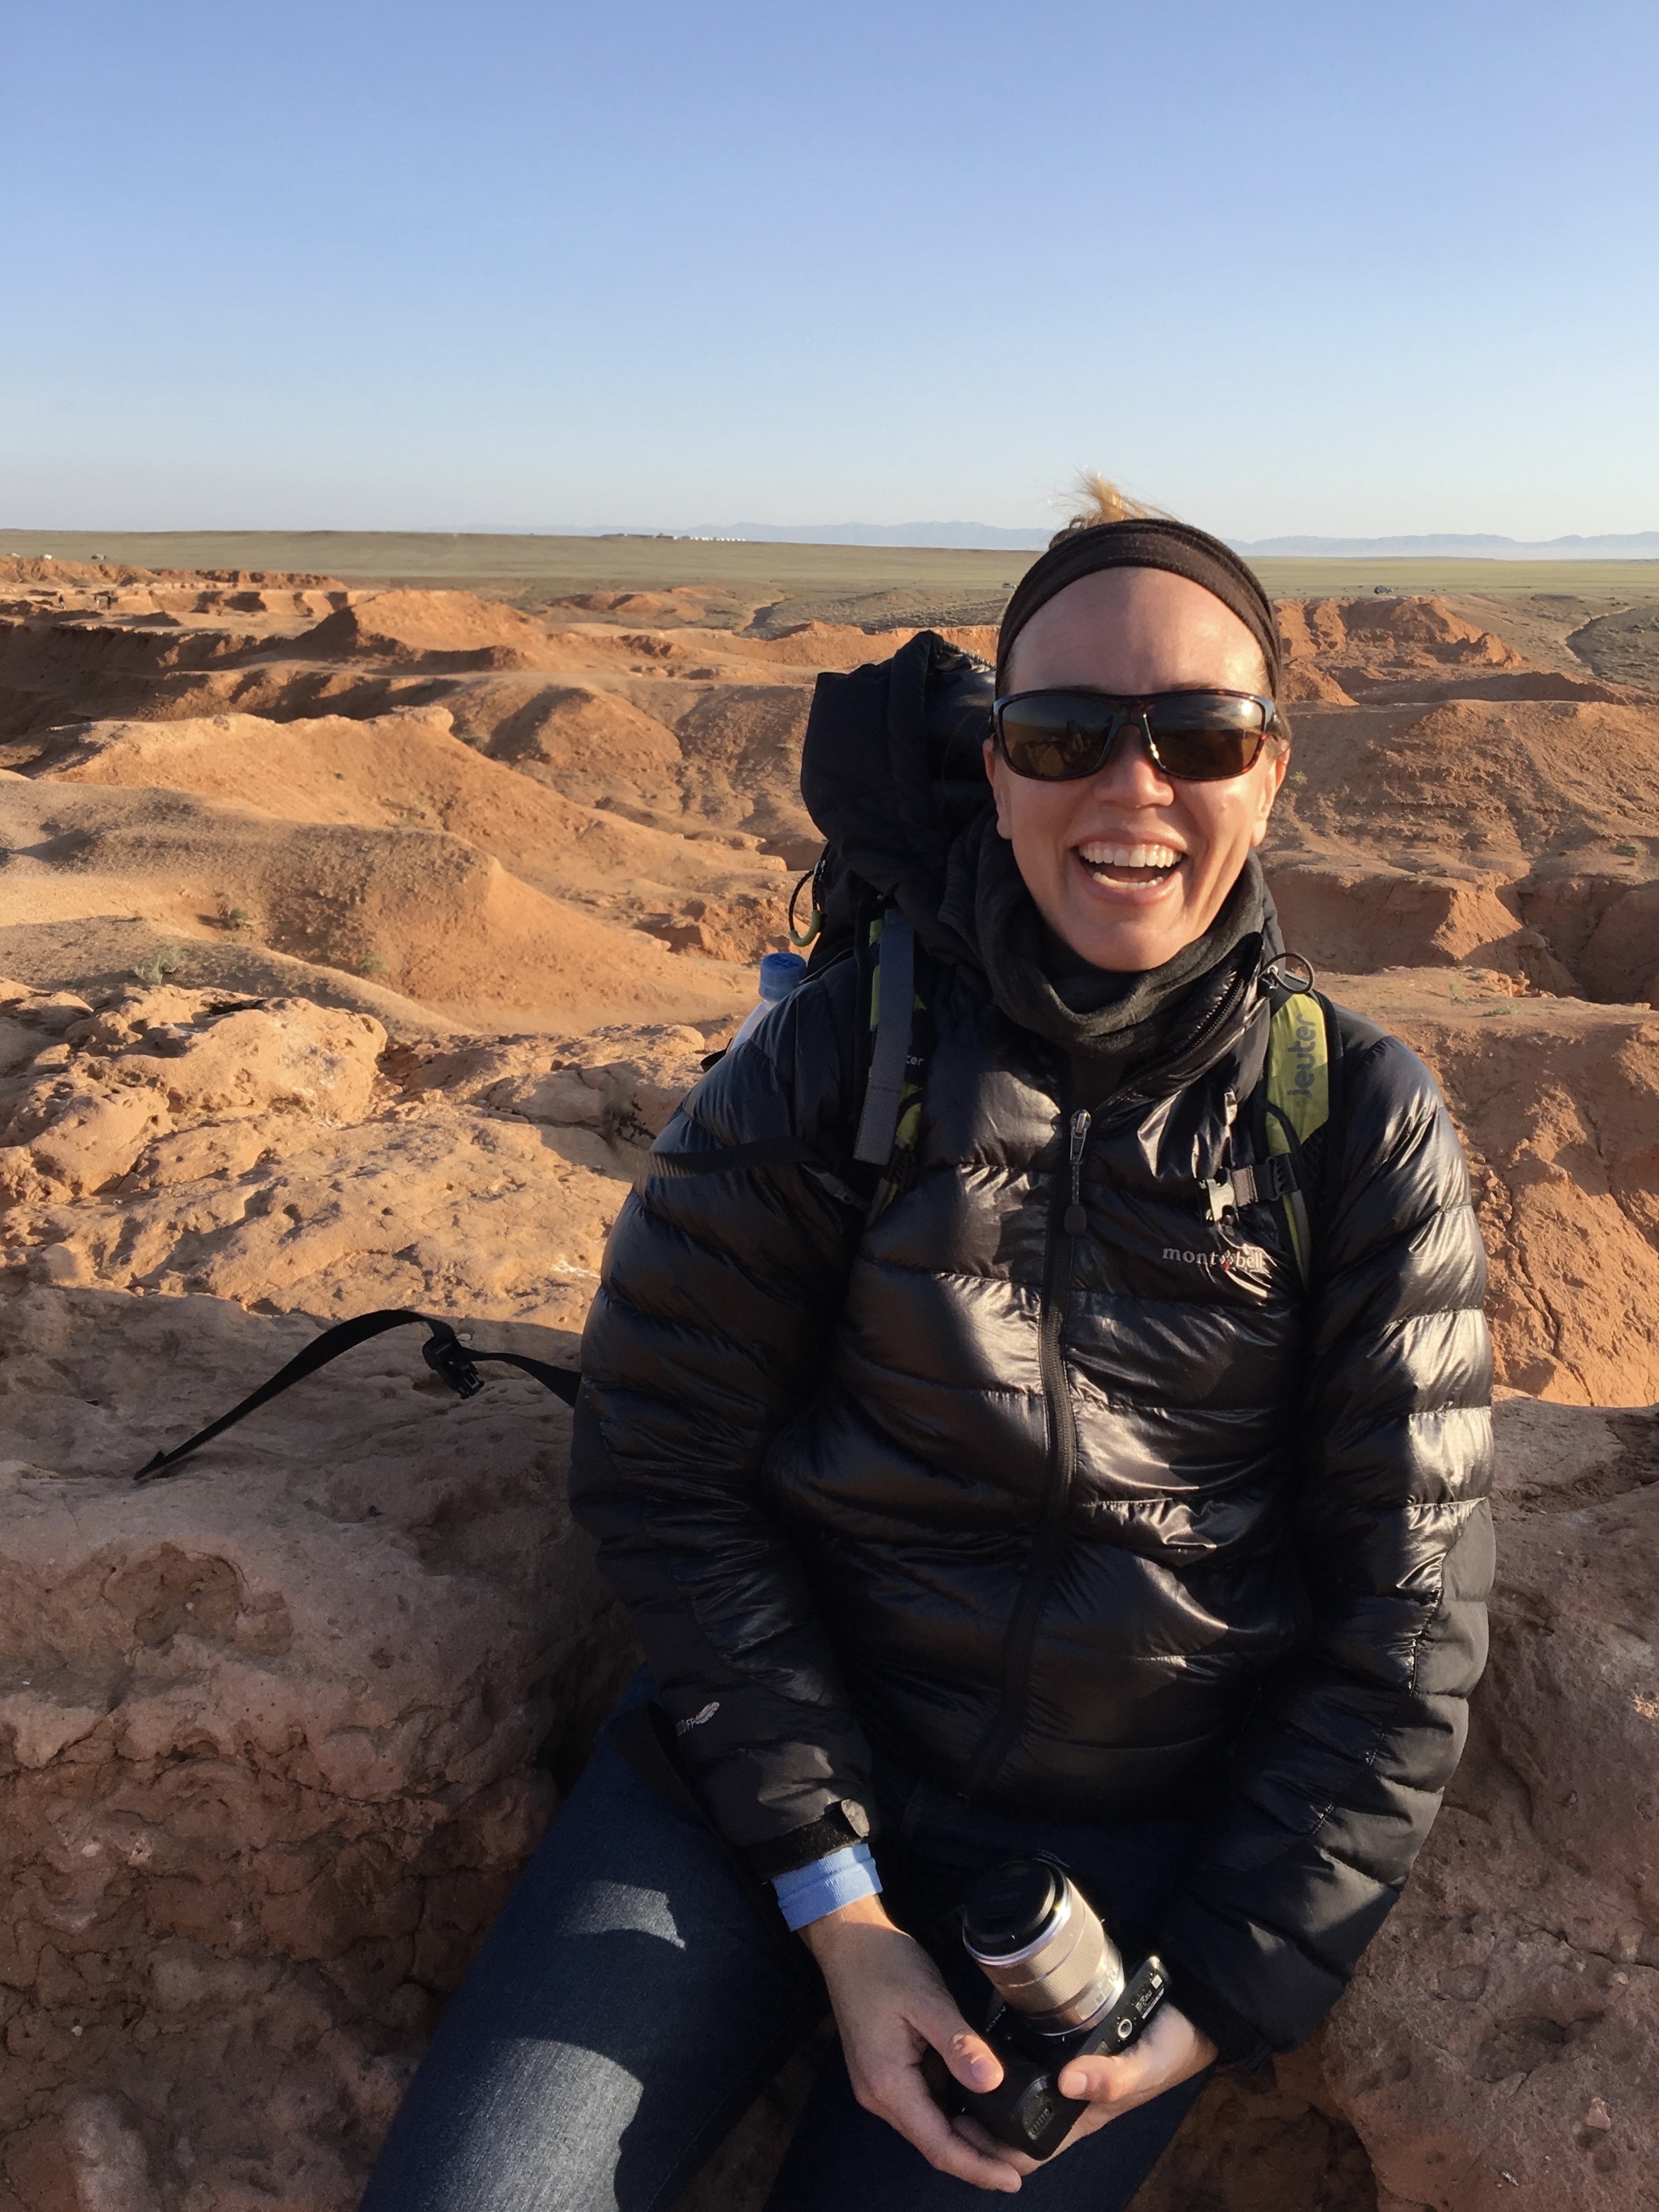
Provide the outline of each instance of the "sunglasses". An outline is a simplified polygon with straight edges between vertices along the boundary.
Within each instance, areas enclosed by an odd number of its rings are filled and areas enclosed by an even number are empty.
[[[1022,777],[1047,781],[1080,781],[1102,770],[1121,732],[1136,730],[1153,763],[1171,778],[1185,781],[1221,781],[1244,775],[1255,764],[1277,719],[1275,703],[1263,696],[1223,690],[1179,690],[1129,698],[1079,690],[1047,690],[1013,695],[995,700],[992,713],[996,744],[1009,769]]]

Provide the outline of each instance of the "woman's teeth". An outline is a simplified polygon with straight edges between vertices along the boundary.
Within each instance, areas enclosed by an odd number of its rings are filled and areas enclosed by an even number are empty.
[[[1075,848],[1080,860],[1092,873],[1103,881],[1142,882],[1166,876],[1179,864],[1183,856],[1178,850],[1162,843],[1111,844],[1093,841]]]

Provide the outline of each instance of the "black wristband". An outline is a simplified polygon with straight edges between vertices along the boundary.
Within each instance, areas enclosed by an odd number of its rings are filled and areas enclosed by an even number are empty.
[[[873,1832],[870,1816],[857,1801],[845,1800],[832,1803],[816,1821],[766,1844],[748,1847],[744,1855],[756,1873],[766,1881],[795,1871],[834,1852],[868,1840]]]

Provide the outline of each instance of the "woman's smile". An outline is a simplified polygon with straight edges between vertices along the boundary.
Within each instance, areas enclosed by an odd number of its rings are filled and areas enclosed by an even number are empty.
[[[1093,837],[1071,848],[1085,878],[1088,895],[1113,901],[1129,900],[1142,905],[1172,891],[1186,857],[1168,842]]]

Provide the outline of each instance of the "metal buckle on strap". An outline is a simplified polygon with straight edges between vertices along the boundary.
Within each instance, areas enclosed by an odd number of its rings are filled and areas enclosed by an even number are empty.
[[[1213,1178],[1200,1184],[1208,1205],[1208,1218],[1214,1224],[1220,1224],[1227,1215],[1252,1205],[1270,1204],[1296,1188],[1296,1174],[1288,1156],[1275,1156],[1254,1166],[1234,1167],[1228,1175]]]
[[[1271,991],[1282,994],[1288,998],[1313,991],[1316,977],[1312,964],[1301,955],[1286,952],[1263,968],[1262,977]]]
[[[1207,1218],[1214,1224],[1221,1224],[1230,1212],[1237,1212],[1238,1201],[1236,1195],[1234,1182],[1231,1177],[1219,1176],[1202,1182],[1200,1187],[1207,1200]]]

